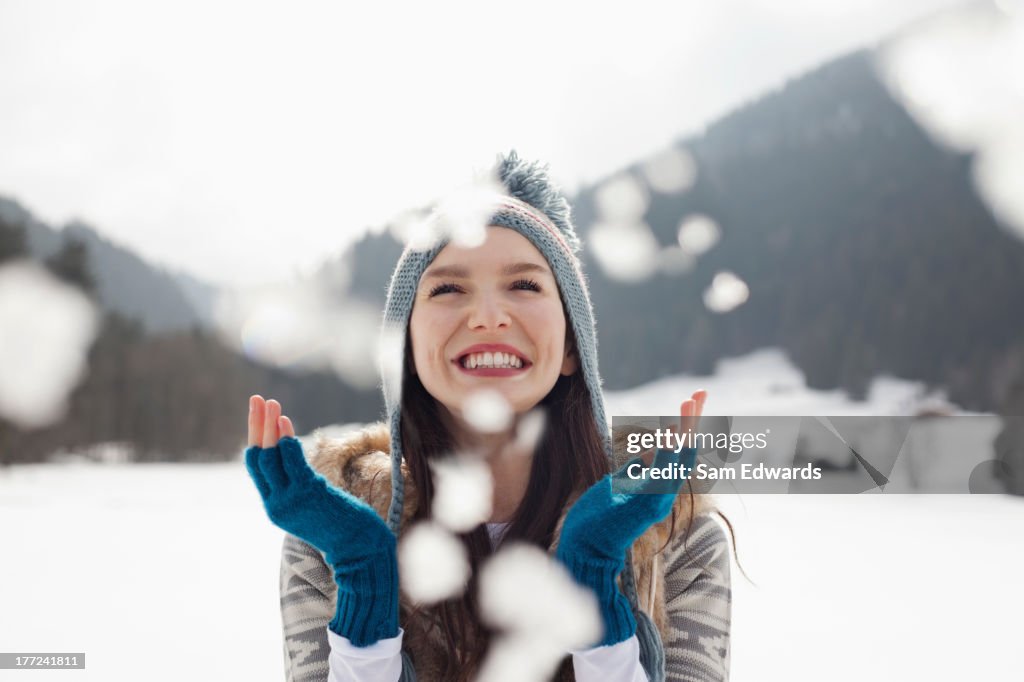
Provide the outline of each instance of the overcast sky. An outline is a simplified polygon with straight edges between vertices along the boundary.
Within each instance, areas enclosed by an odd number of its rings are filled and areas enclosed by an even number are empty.
[[[191,2],[0,0],[0,194],[11,196],[52,225],[78,217],[149,259],[220,283],[247,284],[304,271],[338,252],[355,234],[464,181],[508,147],[548,161],[564,187],[595,180],[703,126],[729,109],[833,57],[866,45],[954,0],[718,0],[711,2],[556,3],[519,0],[515,3]]]

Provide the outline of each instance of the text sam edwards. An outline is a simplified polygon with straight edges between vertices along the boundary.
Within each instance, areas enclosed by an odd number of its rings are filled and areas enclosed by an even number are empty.
[[[627,469],[627,475],[630,479],[637,480],[649,479],[654,480],[676,480],[683,479],[706,480],[781,480],[819,480],[822,476],[822,470],[818,467],[808,464],[803,467],[770,467],[761,463],[755,464],[743,463],[738,471],[735,467],[713,467],[701,462],[694,467],[686,467],[677,463],[661,467],[646,467],[640,463],[633,463]]]

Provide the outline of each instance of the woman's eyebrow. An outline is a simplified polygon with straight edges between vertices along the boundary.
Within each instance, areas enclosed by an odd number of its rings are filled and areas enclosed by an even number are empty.
[[[508,276],[530,272],[536,272],[542,274],[551,274],[549,267],[529,262],[522,262],[520,263],[510,264],[503,267],[502,272],[503,276]]]
[[[470,272],[468,268],[460,265],[450,265],[432,267],[424,273],[423,278],[439,278],[443,277],[464,278],[469,277]],[[502,276],[508,276],[530,272],[534,272],[551,275],[550,269],[546,266],[530,262],[521,262],[505,265],[502,269]]]
[[[469,274],[469,270],[462,266],[452,265],[450,266],[439,266],[433,267],[426,271],[423,276],[424,279],[445,277],[466,278]]]

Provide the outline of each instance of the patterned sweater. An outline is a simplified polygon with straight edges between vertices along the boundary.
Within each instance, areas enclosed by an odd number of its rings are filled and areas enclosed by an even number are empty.
[[[723,682],[728,679],[731,606],[729,545],[721,525],[707,512],[706,505],[694,505],[694,521],[688,533],[678,532],[659,553],[669,535],[652,530],[646,544],[643,537],[634,547],[634,560],[641,606],[653,617],[660,630],[665,647],[668,682]],[[295,537],[287,534],[283,546],[280,577],[280,593],[286,678],[290,682],[324,682],[328,676],[328,653],[327,624],[334,615],[337,589],[321,552]],[[382,512],[386,510],[390,495],[390,464],[387,455],[387,430],[380,425],[343,440],[319,439],[310,456],[311,464],[333,484],[355,493]],[[442,682],[427,659],[431,644],[410,642],[407,631],[406,643],[412,650],[420,682]],[[410,517],[416,503],[415,495],[407,495],[406,518]],[[689,510],[676,524],[684,526]]]

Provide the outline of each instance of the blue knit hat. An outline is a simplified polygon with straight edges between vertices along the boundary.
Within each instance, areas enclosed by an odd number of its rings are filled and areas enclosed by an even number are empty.
[[[504,191],[493,198],[493,210],[486,224],[499,226],[514,230],[528,239],[543,255],[553,271],[576,343],[576,350],[582,373],[591,397],[593,415],[607,454],[611,459],[612,448],[598,366],[597,343],[592,306],[578,256],[581,245],[571,221],[569,203],[551,182],[545,165],[520,159],[513,151],[498,160],[495,174]],[[440,235],[432,244],[406,247],[390,280],[384,319],[384,330],[390,341],[390,360],[404,358],[408,339],[407,328],[420,278],[429,265],[448,242],[446,235]],[[401,373],[384,366],[382,370],[384,396],[390,427],[392,466],[392,497],[387,520],[389,526],[397,535],[404,503],[404,479],[401,473],[402,451],[401,426]],[[623,588],[637,619],[642,661],[652,680],[664,679],[664,656],[659,635],[652,622],[638,608],[631,559],[627,559],[623,577]]]

